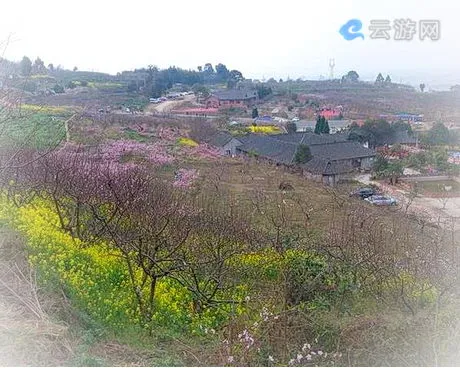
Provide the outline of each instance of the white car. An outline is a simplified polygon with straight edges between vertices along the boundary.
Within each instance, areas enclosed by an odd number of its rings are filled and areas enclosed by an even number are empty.
[[[397,205],[397,200],[389,196],[377,195],[373,195],[371,196],[364,199],[364,200],[375,205],[380,206],[392,206]]]
[[[291,121],[294,122],[300,121],[301,120],[297,117],[294,117],[294,119],[293,117]]]

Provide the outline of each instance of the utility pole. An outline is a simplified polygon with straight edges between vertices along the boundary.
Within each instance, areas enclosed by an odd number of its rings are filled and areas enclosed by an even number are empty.
[[[334,79],[334,71],[335,63],[335,59],[330,59],[329,62],[329,79]]]

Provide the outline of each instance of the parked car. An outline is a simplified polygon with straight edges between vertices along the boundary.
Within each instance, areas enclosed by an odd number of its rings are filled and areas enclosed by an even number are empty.
[[[396,205],[397,203],[396,199],[392,198],[394,197],[378,195],[374,195],[363,199],[375,205],[383,206],[387,206]]]
[[[367,198],[376,194],[375,190],[371,188],[367,187],[363,188],[359,188],[354,191],[350,193],[350,196],[355,197],[359,197],[363,199]]]

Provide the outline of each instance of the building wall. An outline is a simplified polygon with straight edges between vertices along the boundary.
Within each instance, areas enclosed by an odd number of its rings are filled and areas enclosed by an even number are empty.
[[[237,147],[241,145],[241,142],[234,138],[233,137],[227,144],[220,148],[219,149],[221,154],[224,155],[234,156],[237,154],[236,149]]]
[[[243,100],[219,100],[219,106],[226,107],[242,107],[249,106],[253,105],[256,101],[256,100],[255,96],[254,98]]]
[[[361,158],[361,168],[366,170],[371,169],[373,164],[374,158],[372,157]]]

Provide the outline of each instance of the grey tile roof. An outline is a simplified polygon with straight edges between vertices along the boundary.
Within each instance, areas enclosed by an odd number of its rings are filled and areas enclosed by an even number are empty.
[[[218,132],[207,139],[206,138],[206,143],[216,147],[223,147],[235,137],[231,135],[231,134],[227,132],[221,131],[222,132]]]
[[[330,143],[319,145],[311,145],[310,149],[313,156],[317,156],[331,160],[343,160],[357,158],[372,157],[376,155],[374,150],[367,148],[363,147],[360,143],[356,142],[347,141],[345,142],[340,142]]]
[[[351,164],[347,161],[333,161],[326,159],[318,157],[313,157],[311,160],[304,164],[300,165],[303,169],[309,172],[314,174],[327,175],[331,175],[347,173],[352,172],[354,169]]]
[[[217,91],[213,94],[220,100],[247,100],[253,98],[257,98],[257,91],[247,90],[243,90],[231,89],[233,90]]]
[[[340,134],[324,134],[322,135],[311,133],[302,132],[304,133],[298,133],[280,134],[269,136],[272,138],[286,142],[297,144],[306,144],[310,146],[314,145],[347,141],[347,136]]]
[[[247,153],[253,152],[262,157],[284,164],[294,164],[294,160],[297,149],[300,144],[307,144],[310,148],[311,153],[313,157],[308,163],[304,164],[306,169],[324,174],[349,172],[353,170],[351,164],[348,160],[375,156],[375,150],[363,147],[360,143],[343,140],[343,137],[337,140],[331,135],[318,135],[307,133],[291,133],[293,134],[275,135],[268,136],[262,135],[250,134],[240,139],[243,144],[237,148],[240,151]]]
[[[247,153],[255,153],[262,157],[270,159],[280,163],[289,164],[293,163],[294,156],[298,145],[274,139],[269,136],[250,134],[241,139],[243,143],[241,146],[237,147],[237,150]]]
[[[344,120],[328,120],[329,127],[332,128],[345,128],[351,125],[352,121],[350,120],[342,119]],[[316,125],[316,120],[301,120],[296,122],[296,125],[298,130],[302,130],[306,128],[310,128],[314,130],[314,129]]]

